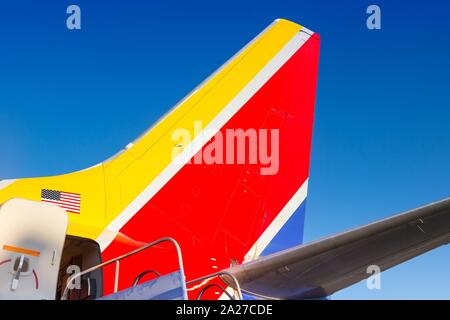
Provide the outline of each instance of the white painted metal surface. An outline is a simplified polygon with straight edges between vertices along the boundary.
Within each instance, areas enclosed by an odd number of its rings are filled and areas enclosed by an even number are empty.
[[[13,199],[6,202],[0,209],[0,300],[7,299],[55,299],[57,281],[61,257],[67,229],[68,219],[67,213],[61,208],[47,205],[32,201],[19,199]]]

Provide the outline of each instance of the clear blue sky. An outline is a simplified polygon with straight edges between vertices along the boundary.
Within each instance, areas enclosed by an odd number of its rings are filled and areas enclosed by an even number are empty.
[[[307,205],[305,240],[309,241],[379,219],[401,211],[450,196],[450,85],[450,4],[443,1],[309,1],[248,1],[242,0],[210,1],[124,1],[43,1],[17,1],[0,2],[0,178],[52,175],[73,171],[96,164],[115,153],[141,133],[181,98],[277,17],[289,18],[321,34],[322,43],[310,179],[310,190]],[[368,291],[362,283],[342,291],[333,298],[369,299],[388,298],[450,298],[450,247],[444,247],[385,272],[382,279],[382,291]],[[65,28],[66,9],[69,4],[78,4],[82,11],[82,31],[70,31]],[[378,4],[382,11],[382,31],[369,31],[365,25],[368,4]]]

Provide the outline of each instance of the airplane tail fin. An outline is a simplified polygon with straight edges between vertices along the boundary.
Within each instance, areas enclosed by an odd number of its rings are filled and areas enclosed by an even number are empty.
[[[230,265],[251,260],[264,253],[283,249],[285,245],[298,244],[302,241],[304,212],[307,190],[319,50],[319,36],[309,30],[286,20],[277,20],[183,101],[160,122],[129,147],[123,156],[129,157],[133,164],[120,172],[121,199],[129,197],[129,203],[110,224],[106,233],[98,238],[105,249],[105,257],[112,257],[126,251],[126,245],[117,241],[116,235],[108,236],[110,230],[144,242],[171,235],[179,241],[185,254],[187,279],[214,272]],[[291,228],[293,232],[279,233],[283,226]],[[106,170],[115,163],[105,164]],[[153,178],[149,178],[152,171],[156,172]],[[134,188],[142,191],[133,193]]]
[[[280,236],[284,245],[301,242],[304,207],[307,191],[311,140],[319,54],[319,36],[300,25],[281,19],[273,23],[182,101],[160,121],[119,154],[96,166],[82,171],[62,176],[21,180],[0,184],[0,203],[13,197],[42,201],[47,200],[49,194],[59,198],[67,194],[77,197],[66,204],[69,214],[68,234],[94,239],[99,243],[105,260],[127,252],[132,248],[162,237],[173,237],[179,242],[183,251],[186,277],[191,279],[251,260],[267,252],[282,249],[276,238]],[[170,271],[171,266],[176,265],[171,257],[159,252],[157,256],[138,255],[120,269],[120,286],[130,284],[148,261],[159,261],[159,272]],[[284,226],[295,229],[286,237],[281,231]],[[107,286],[109,281],[105,280],[105,291],[111,290]],[[114,274],[105,273],[105,279]]]

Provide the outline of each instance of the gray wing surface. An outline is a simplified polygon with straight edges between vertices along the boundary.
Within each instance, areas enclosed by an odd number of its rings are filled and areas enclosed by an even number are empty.
[[[377,265],[383,271],[435,248],[448,243],[450,238],[450,198],[445,200],[434,203],[339,234],[263,257],[241,265],[234,266],[227,270],[237,278],[244,292],[264,297],[283,299],[297,299],[322,298],[371,276],[366,269],[371,265]]]

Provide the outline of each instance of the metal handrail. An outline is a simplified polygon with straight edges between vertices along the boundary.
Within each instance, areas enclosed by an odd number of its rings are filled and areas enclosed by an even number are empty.
[[[226,271],[222,271],[212,274],[186,282],[187,286],[195,283],[198,282],[206,280],[223,275],[228,276],[233,280],[235,286],[234,291],[238,298],[238,300],[243,300],[242,292],[238,281],[236,277],[232,274]]]
[[[236,300],[236,298],[229,293],[225,288],[217,284],[213,284],[215,283],[207,285],[203,288],[202,289],[199,293],[197,297],[197,300],[201,300],[201,298],[205,292],[211,288],[216,287],[220,289],[230,300]]]
[[[176,249],[179,267],[182,278],[184,279],[184,268],[182,258],[181,250],[179,245],[175,239],[169,237],[165,237],[143,246],[128,253],[105,262],[80,272],[73,275],[68,279],[61,299],[66,301],[70,283],[71,284],[77,278],[96,270],[102,268],[115,262],[114,293],[118,292],[118,285],[119,275],[120,261],[131,256],[140,252],[156,245],[163,242],[171,242]]]
[[[137,286],[140,280],[146,275],[150,273],[152,273],[157,276],[155,277],[157,278],[161,277],[160,273],[154,270],[146,270],[137,276],[133,284],[133,287]]]

